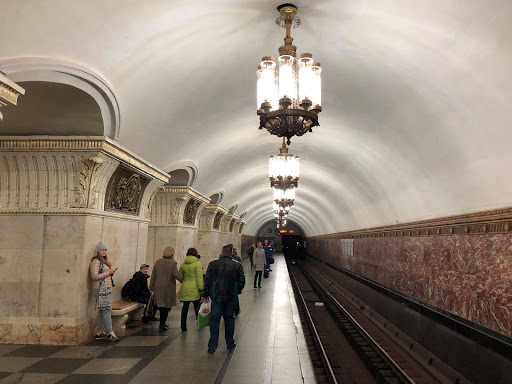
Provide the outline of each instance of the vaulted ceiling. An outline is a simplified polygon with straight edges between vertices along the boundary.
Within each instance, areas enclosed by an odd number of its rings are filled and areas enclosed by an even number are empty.
[[[296,2],[303,25],[291,32],[299,52],[311,52],[323,67],[323,108],[318,129],[292,141],[290,152],[301,157],[301,176],[291,217],[309,236],[476,210],[512,205],[512,180],[510,176],[512,127],[512,45],[512,3],[508,0],[378,0],[302,0]],[[285,33],[274,24],[280,1],[231,0],[183,2],[170,0],[145,2],[124,0],[28,1],[2,3],[0,22],[5,32],[0,35],[0,71],[16,76],[10,66],[17,61],[55,61],[86,69],[107,84],[119,106],[118,142],[163,169],[173,170],[176,164],[194,164],[197,172],[194,188],[206,195],[223,191],[222,205],[229,207],[239,204],[236,213],[247,212],[245,233],[253,234],[272,217],[272,192],[268,184],[267,158],[278,151],[281,140],[257,129],[255,71],[263,55],[276,55]],[[74,99],[60,105],[67,112],[53,134],[62,134],[74,110],[76,124],[69,122],[70,131],[97,119],[98,112],[90,113],[69,105]],[[20,108],[8,107],[9,114],[19,113],[32,95],[27,86],[27,94],[20,99]],[[41,134],[40,115],[32,116],[35,133]],[[30,133],[28,117],[24,116],[22,134]],[[12,133],[7,111],[4,120],[5,132]]]

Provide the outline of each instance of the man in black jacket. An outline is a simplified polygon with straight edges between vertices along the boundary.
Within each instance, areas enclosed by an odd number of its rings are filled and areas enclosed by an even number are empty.
[[[145,264],[142,264],[139,271],[134,274],[132,278],[132,285],[130,291],[130,300],[145,304],[146,305],[142,319],[142,323],[150,323],[151,318],[145,315],[147,313],[153,318],[153,314],[148,313],[148,305],[151,309],[151,295],[150,291],[148,287],[148,277],[149,279],[148,271],[149,265]]]
[[[227,348],[231,351],[236,345],[233,337],[234,335],[235,325],[234,312],[237,301],[238,294],[242,292],[245,284],[245,277],[242,264],[236,261],[232,257],[232,247],[228,245],[223,247],[220,258],[211,262],[208,266],[202,295],[205,301],[211,298],[210,339],[208,345],[208,353],[214,353],[218,345],[220,320],[223,316],[225,325],[225,337]]]

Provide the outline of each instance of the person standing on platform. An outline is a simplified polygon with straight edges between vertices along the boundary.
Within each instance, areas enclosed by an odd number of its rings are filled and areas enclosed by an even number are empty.
[[[247,252],[249,256],[251,267],[251,271],[253,268],[253,253],[256,248],[255,244],[252,244],[250,248],[249,248]]]
[[[171,307],[176,305],[176,280],[182,282],[183,278],[181,274],[178,270],[176,261],[173,258],[175,251],[172,246],[167,246],[164,251],[162,258],[156,261],[150,281],[150,289],[154,294],[155,304],[160,312],[160,321],[159,332],[165,332],[168,328],[166,321]]]
[[[261,284],[263,271],[265,269],[266,261],[265,251],[262,248],[262,244],[260,240],[257,244],[257,248],[255,249],[253,254],[255,275],[254,278],[254,289],[261,288]],[[258,287],[257,284],[257,278],[258,280]]]
[[[208,266],[205,281],[204,289],[202,295],[205,301],[211,300],[210,337],[208,345],[208,353],[214,353],[218,346],[220,320],[223,316],[225,327],[225,339],[228,350],[231,350],[236,347],[234,339],[235,322],[234,315],[238,294],[242,292],[245,284],[245,277],[242,264],[236,261],[232,257],[232,248],[224,245],[220,258],[211,262]]]
[[[193,304],[196,320],[200,306],[200,293],[203,289],[203,279],[202,266],[198,258],[199,255],[197,249],[193,248],[189,248],[187,252],[187,257],[180,267],[180,272],[183,276],[183,282],[181,287],[180,300],[183,304],[181,315],[181,328],[183,332],[187,331],[187,317],[190,304],[191,302]]]
[[[112,277],[117,269],[112,269],[112,265],[107,256],[107,248],[104,243],[100,242],[97,246],[95,251],[95,255],[91,261],[90,268],[90,272],[93,283],[93,293],[98,305],[97,326],[97,330],[96,339],[107,339],[111,341],[117,341],[118,339],[112,328],[112,321],[111,292],[113,284]]]
[[[262,248],[264,249],[266,260],[266,268],[268,271],[272,271],[270,268],[270,263],[269,261],[270,259],[273,255],[273,251],[272,247],[269,243],[268,240],[264,240],[264,244]]]

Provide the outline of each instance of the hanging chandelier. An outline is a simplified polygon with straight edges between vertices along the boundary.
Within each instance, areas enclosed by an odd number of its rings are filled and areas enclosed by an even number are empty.
[[[298,186],[299,174],[299,157],[288,153],[288,149],[285,143],[285,139],[283,136],[283,143],[280,149],[280,154],[276,156],[272,155],[269,159],[269,174],[271,187],[284,190],[295,188]]]
[[[295,198],[295,190],[293,189],[284,190],[278,189],[274,189],[274,203],[280,207],[289,210],[289,207],[293,206]]]
[[[321,102],[321,77],[322,69],[319,63],[314,61],[310,53],[302,53],[297,61],[296,46],[292,45],[293,39],[290,34],[292,25],[296,29],[301,23],[300,18],[296,17],[298,10],[295,5],[287,3],[281,5],[277,8],[281,16],[276,19],[276,25],[286,28],[285,44],[279,48],[279,71],[276,71],[276,60],[270,56],[263,57],[257,71],[257,113],[260,117],[260,129],[266,128],[272,135],[285,138],[290,146],[292,136],[301,136],[308,132],[312,132],[312,128],[319,125],[318,114],[322,111]]]

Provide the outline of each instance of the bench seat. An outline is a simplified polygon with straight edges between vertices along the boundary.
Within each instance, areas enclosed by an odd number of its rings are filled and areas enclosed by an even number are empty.
[[[129,319],[132,320],[140,320],[142,317],[145,305],[137,302],[120,300],[116,302],[112,303],[112,322],[114,331],[122,331],[126,329],[126,323]]]

